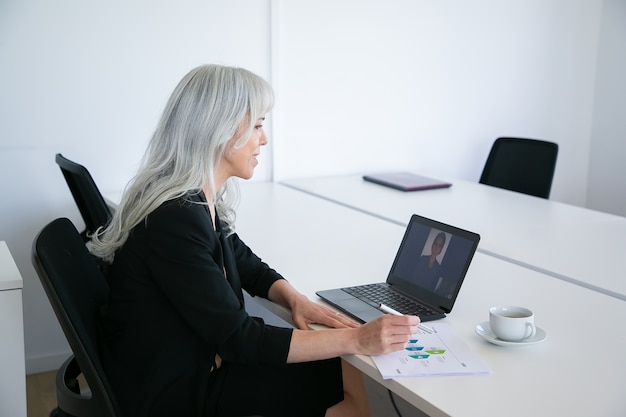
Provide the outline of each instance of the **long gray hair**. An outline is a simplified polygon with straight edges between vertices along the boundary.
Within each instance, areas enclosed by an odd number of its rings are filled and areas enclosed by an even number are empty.
[[[216,211],[229,230],[233,230],[235,217],[234,206],[238,198],[238,190],[234,181],[230,178],[219,190],[215,190],[214,170],[226,151],[229,140],[233,138],[240,127],[246,122],[245,131],[233,146],[240,147],[247,142],[258,118],[270,111],[273,106],[273,93],[269,83],[246,69],[213,65],[204,65],[191,70],[179,83],[170,97],[146,151],[137,174],[128,185],[109,225],[95,232],[88,246],[92,253],[108,262],[112,262],[116,251],[124,244],[133,228],[153,211],[166,201],[180,197],[191,191],[201,190],[207,183],[214,194],[206,198],[215,203]]]

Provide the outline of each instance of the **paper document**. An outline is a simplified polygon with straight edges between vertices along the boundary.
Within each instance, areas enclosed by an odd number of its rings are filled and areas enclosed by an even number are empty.
[[[427,324],[434,331],[430,333],[421,330],[412,338],[404,350],[380,356],[372,356],[373,361],[384,379],[404,377],[447,375],[480,374],[488,374],[492,372],[484,361],[473,352],[469,348],[454,332],[452,327],[447,323]]]

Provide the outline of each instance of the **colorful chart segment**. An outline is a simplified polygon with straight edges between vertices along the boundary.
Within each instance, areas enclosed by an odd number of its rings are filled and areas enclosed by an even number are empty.
[[[408,356],[414,359],[428,359],[432,355],[443,355],[446,351],[443,349],[436,347],[432,347],[427,349],[419,344],[419,339],[411,339],[405,349],[406,351],[410,352]]]

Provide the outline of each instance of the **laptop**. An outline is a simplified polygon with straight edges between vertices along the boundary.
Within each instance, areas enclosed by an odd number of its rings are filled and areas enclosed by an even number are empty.
[[[380,173],[364,175],[363,178],[366,181],[389,187],[403,191],[415,191],[451,187],[451,183],[427,177],[422,176],[407,172],[388,172],[386,173]]]
[[[409,222],[389,273],[385,282],[317,291],[317,295],[327,302],[359,321],[365,323],[385,313],[381,308],[382,304],[400,313],[419,316],[422,322],[444,318],[452,309],[480,239],[478,234],[414,214]]]

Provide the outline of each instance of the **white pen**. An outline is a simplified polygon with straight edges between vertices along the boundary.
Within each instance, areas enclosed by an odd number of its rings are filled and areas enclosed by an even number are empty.
[[[386,305],[381,303],[379,306],[380,310],[386,313],[399,316],[403,315],[403,314]],[[430,334],[433,333],[433,329],[429,327],[419,324],[418,327],[419,328],[424,331]]]

